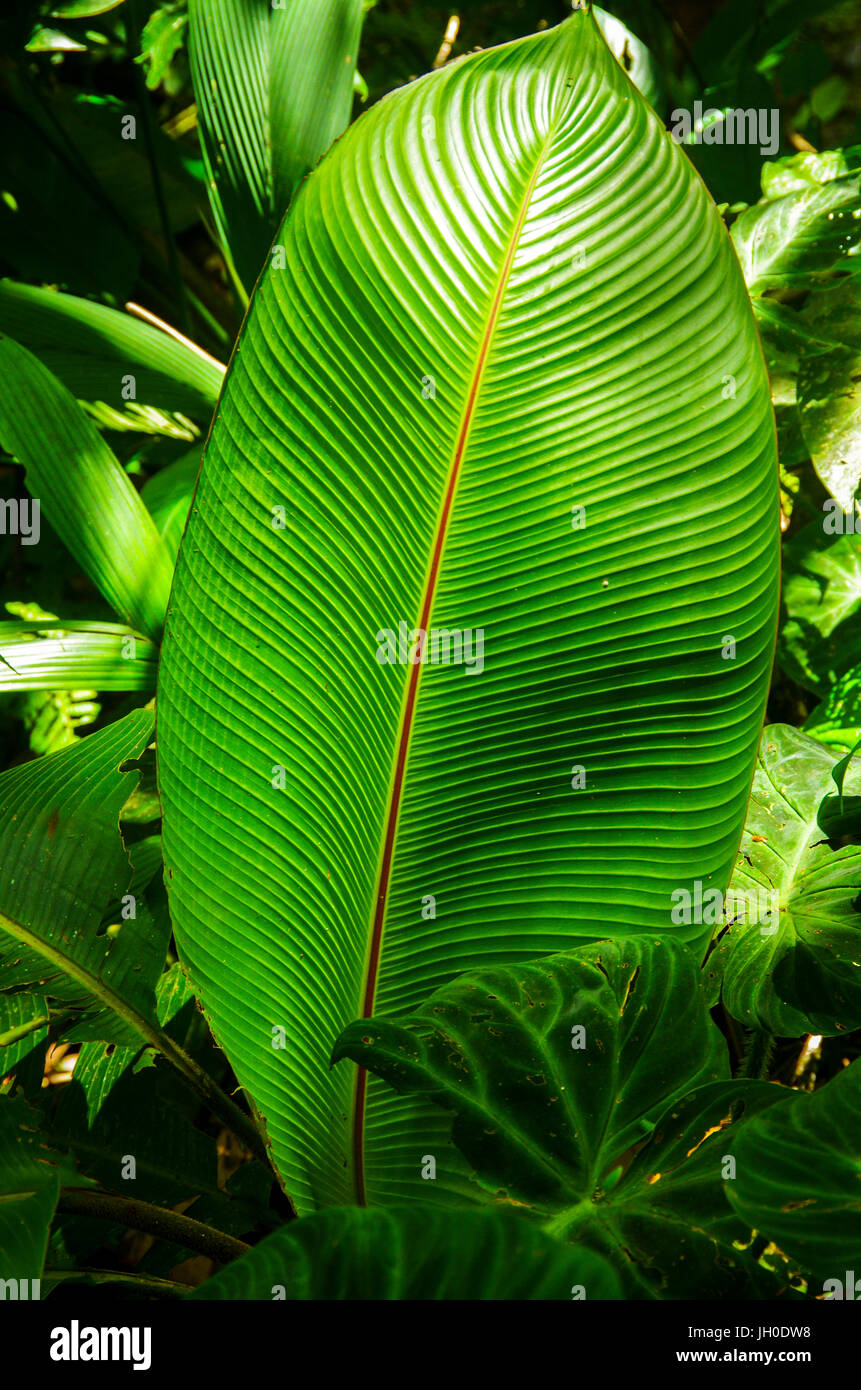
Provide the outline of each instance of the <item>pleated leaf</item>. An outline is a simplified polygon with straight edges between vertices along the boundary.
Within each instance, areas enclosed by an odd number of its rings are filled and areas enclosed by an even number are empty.
[[[250,291],[262,267],[274,234],[297,184],[347,125],[351,111],[358,45],[365,8],[364,0],[291,0],[275,5],[269,0],[189,0],[189,56],[212,208],[218,232],[245,288]]]
[[[708,925],[673,926],[672,892],[727,884],[741,832],[769,674],[777,603],[777,473],[768,385],[743,283],[719,216],[689,165],[615,61],[589,15],[580,11],[558,29],[472,56],[391,95],[354,125],[301,188],[278,236],[285,252],[262,277],[225,385],[180,554],[160,671],[159,730],[166,864],[177,938],[234,1069],[265,1115],[276,1165],[300,1207],[411,1197],[417,1156],[446,1144],[439,1116],[358,1073],[328,1072],[330,1047],[350,1019],[410,1010],[463,969],[563,950],[584,939],[669,930],[704,947]],[[443,1167],[433,1190],[438,1201],[463,1192],[467,1177]]]

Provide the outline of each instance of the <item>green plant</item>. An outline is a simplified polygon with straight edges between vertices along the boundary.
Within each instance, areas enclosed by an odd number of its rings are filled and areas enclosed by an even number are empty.
[[[167,881],[176,934],[220,1043],[264,1115],[275,1164],[301,1211],[339,1201],[390,1201],[413,1190],[416,1152],[439,1125],[362,1075],[328,1074],[331,1042],[352,1017],[414,1005],[478,958],[494,963],[561,949],[583,939],[670,927],[673,889],[726,886],[741,830],[775,635],[778,578],[777,479],[766,377],[746,296],[721,222],[684,158],[637,95],[583,12],[556,30],[464,60],[388,98],[353,127],[296,197],[261,278],[217,412],[175,577],[161,663],[158,722]],[[440,1160],[436,1190],[463,1193],[463,1175]],[[458,633],[464,650],[433,652],[433,632]],[[701,922],[675,931],[704,951],[710,932]]]

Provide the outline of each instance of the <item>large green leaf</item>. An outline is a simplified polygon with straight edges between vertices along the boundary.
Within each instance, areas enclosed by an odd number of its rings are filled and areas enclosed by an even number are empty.
[[[746,826],[731,890],[738,897],[730,906],[731,923],[713,960],[723,968],[723,1000],[731,1013],[746,1023],[787,1037],[809,1032],[832,1034],[861,1027],[861,914],[858,903],[861,884],[861,844],[840,844],[828,822],[838,803],[833,775],[837,754],[799,730],[783,725],[768,726],[763,735]],[[861,793],[861,769],[851,766],[843,788],[848,795]]]
[[[569,1300],[619,1299],[620,1285],[608,1262],[592,1252],[568,1248],[506,1211],[449,1212],[430,1207],[414,1206],[387,1210],[334,1209],[281,1228],[196,1291],[193,1300]]]
[[[294,0],[275,6],[268,0],[189,0],[189,53],[212,208],[218,231],[247,290],[253,286],[296,185],[346,126],[351,112],[359,37],[365,7],[364,0]]]
[[[172,560],[146,508],[115,456],[67,389],[29,351],[10,338],[0,336],[0,443],[26,467],[27,486],[56,531],[113,607],[132,627],[152,638],[160,634],[172,576]]]
[[[279,236],[285,254],[262,277],[225,385],[180,554],[160,671],[159,744],[168,882],[178,942],[237,1075],[265,1115],[275,1162],[300,1206],[399,1199],[413,1190],[415,1155],[432,1149],[441,1119],[343,1067],[329,1077],[328,1050],[351,1017],[409,1009],[466,967],[525,958],[609,935],[667,930],[704,945],[708,924],[672,920],[674,891],[726,886],[738,846],[768,679],[777,599],[777,477],[767,381],[744,287],[720,219],[688,163],[614,61],[589,15],[580,11],[558,29],[470,57],[393,94],[354,125],[300,189]],[[385,642],[400,627],[468,635],[462,651],[442,636],[416,665]],[[441,1172],[437,1198],[463,1190],[463,1178]]]
[[[410,1016],[358,1021],[346,1030],[333,1053],[365,1064],[400,1090],[425,1095],[454,1113],[451,1138],[472,1166],[481,1186],[560,1235],[609,1255],[629,1297],[709,1298],[776,1294],[778,1286],[741,1251],[750,1234],[728,1208],[719,1180],[732,1109],[749,1114],[781,1098],[780,1090],[760,1083],[730,1083],[725,1042],[709,1017],[695,961],[676,943],[635,939],[593,946],[528,964],[471,972],[443,988]],[[414,1186],[422,1175],[417,1155]],[[649,1140],[630,1163],[632,1150]]]
[[[856,1061],[812,1095],[796,1093],[743,1127],[732,1145],[737,1168],[735,1180],[726,1183],[726,1194],[736,1211],[816,1277],[844,1282],[847,1269],[857,1269],[857,1257],[861,1242],[861,1159],[858,1142],[861,1131],[861,1061]]]

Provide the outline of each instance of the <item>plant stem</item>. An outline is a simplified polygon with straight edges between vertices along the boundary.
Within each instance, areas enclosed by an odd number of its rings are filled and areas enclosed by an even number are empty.
[[[769,1031],[755,1029],[751,1032],[738,1074],[739,1078],[767,1080],[775,1045],[775,1038]]]
[[[189,1085],[226,1127],[234,1133],[258,1159],[268,1167],[270,1162],[265,1143],[253,1120],[239,1109],[202,1067],[177,1045],[160,1029],[154,1029],[159,1041],[153,1043],[164,1058],[173,1064]]]
[[[60,1212],[100,1219],[152,1235],[204,1255],[221,1264],[240,1258],[252,1248],[246,1243],[184,1215],[138,1200],[85,1189],[62,1188],[56,1209]]]
[[[5,1032],[0,1034],[0,1047],[10,1045],[39,1030],[50,1023],[50,1017],[46,1015],[40,1015],[25,1023],[14,1026]]]

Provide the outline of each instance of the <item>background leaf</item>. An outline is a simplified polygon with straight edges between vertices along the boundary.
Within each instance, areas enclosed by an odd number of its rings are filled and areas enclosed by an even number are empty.
[[[741,1129],[731,1147],[737,1166],[737,1178],[726,1185],[727,1197],[736,1211],[800,1264],[807,1273],[820,1279],[846,1280],[845,1264],[861,1246],[861,1162],[857,1137],[861,1126],[861,1062],[855,1061],[813,1094],[794,1093]]]
[[[129,377],[133,378],[134,401],[163,410],[180,412],[207,426],[224,377],[224,366],[179,335],[172,336],[132,315],[57,291],[18,284],[7,279],[0,281],[0,329],[34,354],[80,401],[102,402],[119,411],[127,408]]]
[[[861,844],[842,845],[829,822],[837,803],[831,775],[838,755],[809,736],[787,725],[771,725],[764,731],[746,824],[730,892],[754,895],[740,909],[710,961],[723,970],[723,1001],[732,1015],[750,1026],[788,1037],[808,1032],[832,1034],[861,1027],[861,914],[858,903],[861,880]],[[861,793],[861,770],[856,766],[847,776],[846,793]],[[773,903],[779,909],[775,916],[762,915],[753,899],[763,906]]]
[[[133,628],[152,638],[160,635],[171,584],[171,558],[135,488],[96,429],[64,386],[30,353],[10,338],[0,338],[0,371],[4,377],[0,398],[0,441],[26,468],[27,486],[66,545],[117,612]]]
[[[149,921],[124,920],[117,935],[100,935],[104,914],[128,889],[133,873],[119,834],[118,820],[121,807],[136,779],[136,773],[119,773],[120,763],[141,753],[152,736],[153,715],[140,709],[69,749],[0,774],[0,984],[4,989],[41,986],[41,992],[90,1019],[91,1035],[115,1042],[141,1043],[140,1022],[155,1019],[155,985],[163,964],[167,938],[153,939]]]
[[[284,1227],[264,1240],[248,1255],[230,1265],[191,1296],[196,1300],[271,1300],[276,1296],[292,1300],[530,1300],[613,1299],[619,1297],[619,1283],[611,1268],[600,1256],[561,1245],[510,1213],[497,1211],[452,1212],[421,1206],[387,1209],[336,1208]]]
[[[0,995],[0,1078],[12,1072],[16,1063],[47,1038],[49,1014],[47,1002],[43,995],[35,992]]]
[[[247,291],[252,287],[262,267],[271,242],[297,184],[347,125],[352,107],[354,76],[364,7],[363,0],[292,0],[289,5],[275,7],[266,0],[189,0],[189,52],[212,208],[218,232]]]
[[[100,691],[117,690],[155,690],[158,648],[147,639],[120,626],[77,623],[48,627],[45,623],[0,622],[0,692],[31,689],[76,690],[91,686]]]
[[[783,546],[784,583],[782,596],[786,615],[778,640],[778,658],[784,669],[807,689],[822,697],[839,677],[861,663],[861,531],[829,536],[820,522],[805,527]]]
[[[59,1173],[50,1161],[54,1156],[38,1132],[38,1117],[21,1098],[4,1098],[0,1103],[0,1249],[3,1279],[40,1279],[50,1227],[59,1191]]]

